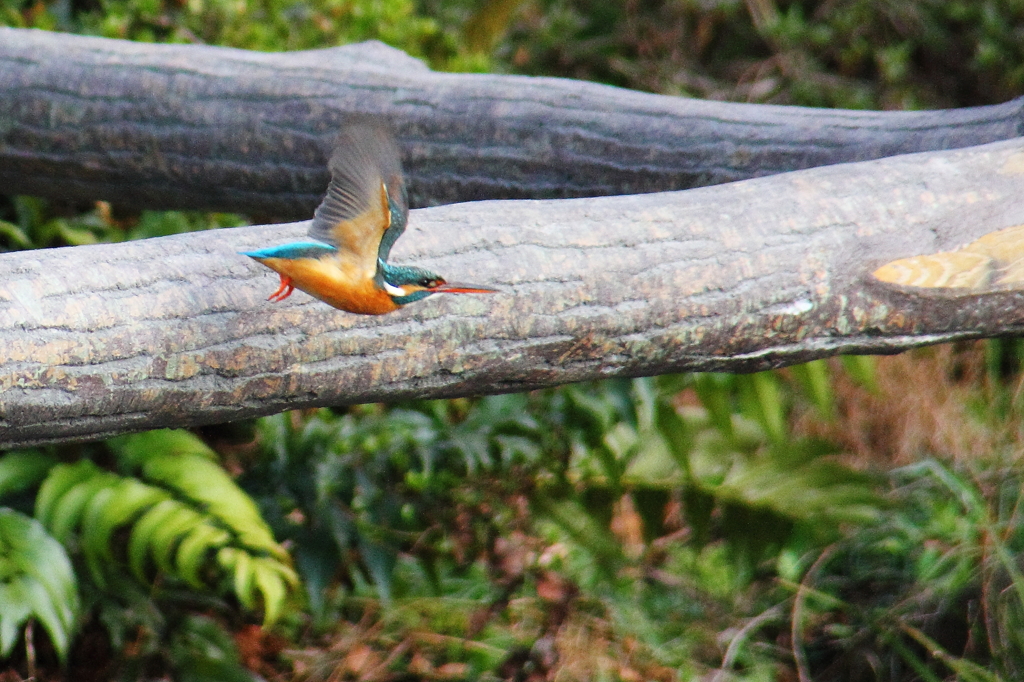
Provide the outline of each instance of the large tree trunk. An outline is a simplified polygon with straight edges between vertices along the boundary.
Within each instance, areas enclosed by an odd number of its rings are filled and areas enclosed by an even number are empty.
[[[271,54],[204,46],[155,45],[0,27],[0,192],[79,200],[103,199],[135,207],[227,210],[280,219],[307,219],[327,184],[325,156],[342,124],[361,114],[386,118],[394,125],[406,158],[414,206],[493,198],[543,198],[625,194],[689,188],[811,167],[919,151],[957,148],[1016,137],[1024,132],[1024,100],[974,109],[922,112],[843,111],[713,102],[640,93],[595,84],[551,78],[436,73],[402,53],[375,42],[307,52]]]
[[[1024,224],[1024,139],[957,151],[937,152],[817,169],[683,192],[557,201],[476,202],[412,212],[409,232],[395,247],[395,261],[421,263],[451,278],[499,285],[503,292],[487,296],[436,296],[386,316],[362,317],[339,312],[299,292],[280,305],[266,302],[277,276],[236,252],[300,238],[307,223],[221,230],[126,243],[0,255],[0,445],[93,438],[134,429],[201,424],[261,415],[296,407],[515,391],[581,380],[693,370],[747,371],[784,365],[842,352],[895,352],[930,342],[1024,332],[1024,275],[1017,274],[1021,239],[983,236]],[[939,252],[954,274],[929,280],[930,289],[882,283],[870,274],[890,261]],[[975,273],[987,257],[985,277],[962,278],[960,271]],[[915,260],[887,268],[902,277]]]

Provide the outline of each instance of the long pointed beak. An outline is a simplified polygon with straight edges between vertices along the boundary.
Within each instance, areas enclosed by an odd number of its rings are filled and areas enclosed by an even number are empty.
[[[487,294],[500,292],[499,289],[472,284],[451,282],[446,283],[430,289],[431,293],[475,294]]]

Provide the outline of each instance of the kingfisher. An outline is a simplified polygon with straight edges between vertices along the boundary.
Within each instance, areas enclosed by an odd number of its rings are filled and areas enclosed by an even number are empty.
[[[425,268],[388,264],[390,249],[405,230],[409,213],[407,196],[398,149],[393,137],[386,128],[375,124],[357,124],[349,127],[341,134],[338,145],[329,162],[331,178],[325,197],[316,210],[308,232],[313,241],[296,242],[243,253],[280,274],[280,286],[267,300],[281,302],[297,288],[334,307],[352,313],[372,315],[384,314],[437,293],[468,294],[495,293],[497,289],[475,285],[451,283]]]

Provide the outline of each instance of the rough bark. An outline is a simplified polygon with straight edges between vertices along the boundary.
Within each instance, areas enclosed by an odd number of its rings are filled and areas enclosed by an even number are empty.
[[[93,438],[134,429],[211,423],[309,406],[515,391],[581,380],[693,370],[753,371],[840,353],[887,353],[937,341],[1024,332],[1024,284],[972,290],[907,288],[877,282],[869,273],[895,259],[955,249],[986,234],[1024,223],[1024,139],[972,148],[828,167],[682,192],[570,200],[478,202],[413,211],[409,232],[396,244],[395,261],[423,264],[453,278],[499,285],[503,293],[487,296],[436,296],[386,316],[362,317],[339,312],[299,292],[280,305],[264,300],[278,282],[273,273],[235,252],[301,237],[307,223],[237,228],[118,244],[12,253],[0,255],[0,445]]]
[[[386,117],[394,125],[404,152],[415,206],[494,198],[539,198],[625,194],[689,188],[817,166],[921,151],[957,148],[1020,136],[1024,130],[1024,100],[973,109],[921,112],[844,111],[711,102],[641,93],[595,84],[551,78],[435,73],[403,53],[376,42],[308,52],[269,54],[206,46],[155,45],[0,27],[0,191],[76,200],[104,199],[135,207],[227,210],[286,219],[307,219],[326,186],[326,151],[342,123],[358,116]]]

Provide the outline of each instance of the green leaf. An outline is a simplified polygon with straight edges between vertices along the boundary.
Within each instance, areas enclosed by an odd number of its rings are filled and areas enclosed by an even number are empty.
[[[731,437],[733,433],[733,412],[731,404],[731,387],[736,378],[731,375],[713,373],[695,374],[694,381],[694,388],[714,427],[724,436]]]
[[[61,219],[56,219],[44,226],[43,230],[52,230],[62,238],[64,242],[71,246],[76,246],[96,244],[99,240],[96,234],[92,231],[88,229],[80,227],[74,227],[65,220]]]
[[[286,580],[280,570],[280,564],[263,559],[255,559],[252,565],[255,582],[263,596],[264,608],[264,624],[271,624],[276,622],[280,615],[287,592]]]
[[[159,502],[143,514],[133,526],[129,539],[127,554],[130,569],[139,580],[146,582],[146,565],[151,549],[154,545],[153,535],[165,526],[168,522],[182,507],[181,503],[172,499],[166,499]],[[153,555],[157,554],[154,549]]]
[[[190,532],[179,544],[176,559],[177,574],[194,587],[202,587],[203,583],[199,576],[200,570],[205,563],[206,554],[229,542],[231,538],[227,531],[212,525],[207,522],[199,525]]]
[[[74,464],[60,465],[53,468],[42,484],[36,498],[35,511],[34,516],[48,528],[53,521],[56,505],[71,488],[86,480],[90,479],[100,473],[100,469],[90,461],[83,460]]]
[[[726,479],[719,485],[709,489],[716,498],[742,504],[748,507],[764,507],[790,519],[819,520],[826,521],[829,527],[840,522],[869,523],[879,518],[881,502],[870,477],[830,461],[814,460],[799,466],[769,458],[753,461],[739,460],[732,466]]]
[[[184,456],[197,456],[212,462],[217,460],[216,453],[200,439],[189,431],[181,430],[162,429],[113,438],[108,441],[108,445],[117,453],[120,462],[127,468],[142,468],[151,457],[163,455]]]
[[[35,247],[28,235],[19,227],[7,221],[0,220],[0,236],[7,238],[8,242],[17,247],[24,249],[30,249]]]
[[[24,490],[40,482],[58,461],[54,457],[35,450],[11,451],[0,457],[0,498],[6,495]]]
[[[48,535],[35,520],[26,525],[23,520],[29,518],[10,510],[0,510],[0,523],[6,528],[4,546],[11,550],[10,554],[5,555],[9,565],[17,570],[38,580],[49,592],[56,603],[72,606],[77,602],[74,574],[70,563],[63,548]],[[74,615],[72,611],[62,611],[62,622],[67,628],[71,626]]]
[[[644,540],[649,542],[665,534],[665,511],[671,499],[669,490],[664,488],[658,488],[638,487],[632,494],[634,505],[642,520],[642,525]]]
[[[17,641],[23,626],[33,614],[30,602],[26,594],[27,588],[23,579],[18,578],[0,584],[0,657],[7,658],[11,653]]]
[[[163,501],[171,499],[167,492],[131,478],[123,478],[110,488],[107,495],[97,494],[90,503],[83,517],[82,529],[84,550],[89,554],[93,554],[97,559],[109,562],[114,562],[111,544],[113,534],[116,529],[133,521]]]
[[[216,462],[214,453],[199,439],[186,431],[158,431],[115,439],[113,446],[123,466],[140,470],[146,482],[123,478],[112,496],[98,498],[92,510],[95,523],[90,530],[88,541],[109,545],[113,531],[122,525],[133,524],[127,547],[128,563],[133,575],[145,581],[147,564],[151,560],[160,572],[183,580],[196,589],[206,587],[204,571],[212,554],[242,604],[248,608],[256,608],[256,567],[260,561],[267,561],[280,573],[294,576],[288,554],[274,539],[253,501]],[[276,610],[272,617],[277,619],[282,601],[269,604]],[[278,578],[281,585],[289,584],[288,580]]]
[[[741,398],[746,412],[760,424],[771,441],[775,443],[784,443],[787,437],[787,428],[782,394],[777,376],[771,372],[760,372],[737,377]]]
[[[288,591],[298,586],[299,582],[297,574],[288,566],[271,557],[255,557],[236,548],[224,547],[217,553],[217,561],[224,571],[233,571],[233,586],[235,594],[246,608],[255,609],[257,605],[255,589],[259,590],[264,606],[264,625],[271,625],[279,618]]]
[[[62,661],[66,659],[72,633],[80,612],[80,601],[71,563],[62,545],[48,534],[40,522],[9,509],[0,509],[0,562],[5,568],[0,578],[0,658],[9,656],[22,628],[29,618],[35,618],[42,624]]]
[[[197,512],[179,503],[173,513],[166,518],[163,524],[153,529],[149,536],[149,545],[153,559],[160,570],[171,575],[176,575],[176,567],[172,558],[178,545],[185,536],[204,523],[204,517]]]
[[[254,610],[257,606],[253,584],[254,574],[252,570],[253,557],[249,553],[234,547],[223,547],[218,551],[217,560],[222,569],[232,574],[233,591],[239,600],[247,609]]]
[[[88,529],[93,525],[88,522],[89,515],[96,516],[115,495],[115,488],[113,484],[100,489],[89,499],[81,516],[83,532],[83,547],[87,565],[93,580],[101,588],[106,586],[103,568],[104,564],[113,563],[113,556],[107,544],[89,537]]]
[[[694,446],[693,436],[684,419],[679,413],[674,405],[667,398],[662,398],[658,404],[655,417],[657,428],[668,448],[669,453],[686,480],[690,479],[692,475],[690,459]]]
[[[835,418],[835,399],[831,384],[832,380],[828,363],[822,359],[790,367],[791,374],[801,385],[821,418],[827,420]]]
[[[383,602],[390,604],[393,592],[393,574],[397,559],[395,551],[390,547],[369,539],[364,532],[359,538],[359,548],[365,565],[378,591]]]
[[[874,356],[862,355],[845,355],[839,357],[847,374],[858,384],[872,393],[878,393],[878,388],[876,374],[876,359]]]
[[[103,472],[92,466],[92,475],[66,490],[62,496],[54,500],[53,506],[46,515],[37,512],[37,516],[44,524],[57,540],[63,543],[67,542],[75,528],[79,527],[85,510],[92,498],[101,491],[115,485],[118,479],[114,475]],[[74,467],[79,465],[70,465]]]

